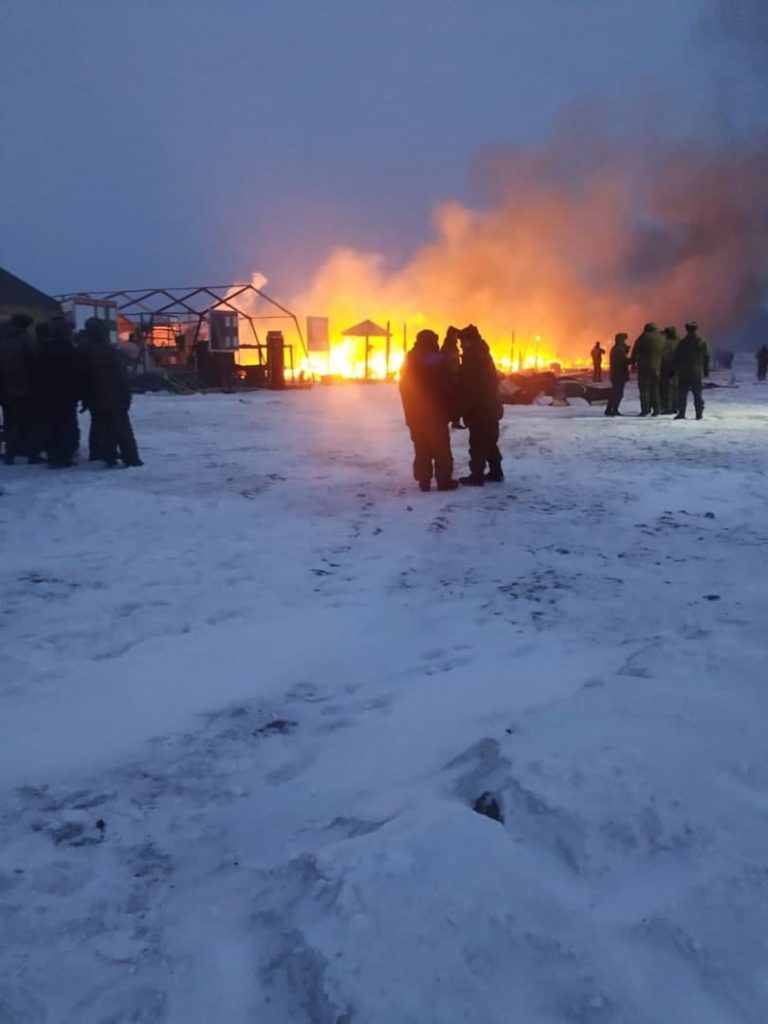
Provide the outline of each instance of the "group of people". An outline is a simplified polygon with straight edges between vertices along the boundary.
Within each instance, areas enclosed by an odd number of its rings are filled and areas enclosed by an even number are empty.
[[[430,491],[433,477],[439,491],[453,491],[461,485],[479,487],[486,483],[503,481],[502,458],[499,448],[499,422],[503,415],[496,368],[488,346],[475,324],[463,328],[449,327],[442,344],[437,333],[429,329],[419,331],[412,349],[408,352],[402,368],[399,387],[405,418],[414,447],[413,474],[422,491]],[[450,436],[450,426],[467,428],[469,435],[469,474],[456,480],[453,475],[454,466]]]
[[[626,333],[616,334],[609,361],[611,388],[605,416],[621,416],[620,407],[631,368],[636,370],[642,417],[672,414],[678,421],[686,418],[688,396],[692,394],[696,419],[702,419],[704,410],[703,379],[709,376],[710,360],[708,345],[701,335],[697,321],[689,321],[685,327],[685,335],[679,339],[676,327],[670,326],[661,331],[653,322],[648,322],[630,350]]]
[[[77,460],[80,443],[78,407],[90,411],[89,456],[91,461],[103,461],[106,466],[116,466],[119,458],[125,466],[142,466],[129,415],[131,392],[119,353],[111,343],[108,326],[103,319],[91,318],[76,336],[71,323],[62,315],[36,325],[31,317],[19,312],[0,325],[0,406],[2,410],[3,462],[12,466],[17,458],[24,458],[30,463],[47,462],[52,469],[72,467]]]
[[[433,478],[439,491],[455,490],[459,485],[474,486],[503,481],[502,458],[498,445],[499,423],[503,415],[498,374],[488,346],[474,324],[462,329],[450,326],[441,345],[438,335],[431,329],[420,330],[401,370],[400,391],[405,418],[414,448],[413,475],[422,491],[430,491]],[[636,370],[642,417],[672,414],[677,419],[686,419],[688,396],[692,394],[696,419],[704,417],[703,381],[710,371],[709,350],[696,321],[689,321],[682,339],[674,326],[662,330],[650,321],[630,349],[627,333],[617,333],[609,358],[611,386],[605,416],[621,416],[620,407],[632,368]],[[469,432],[469,474],[455,481],[450,435],[450,427],[466,426]],[[592,351],[596,381],[601,381],[604,350],[598,342]],[[768,348],[764,359],[768,370]]]

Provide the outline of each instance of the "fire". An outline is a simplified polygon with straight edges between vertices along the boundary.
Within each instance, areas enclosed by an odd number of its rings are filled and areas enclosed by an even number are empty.
[[[366,367],[365,339],[340,336],[330,340],[330,351],[321,353],[311,352],[308,357],[299,362],[296,373],[318,380],[329,378],[378,381],[398,379],[407,349],[413,344],[417,332],[426,322],[424,317],[416,316],[405,322],[400,338],[392,338],[388,357],[383,339],[375,339],[376,344],[370,343]],[[486,337],[498,369],[503,373],[544,371],[554,367],[565,369],[585,368],[591,364],[589,359],[566,359],[558,355],[553,345],[547,344],[540,336],[525,340],[522,344]],[[440,335],[442,329],[439,323],[435,329]]]
[[[391,349],[388,359],[385,349],[379,346],[370,346],[366,366],[365,339],[342,337],[337,340],[331,340],[329,353],[312,352],[301,364],[300,369],[314,378],[334,377],[348,379],[366,379],[373,380],[384,380],[396,377],[399,373],[404,357],[402,350]]]
[[[546,369],[555,362],[565,370],[591,365],[590,351],[598,339],[607,352],[619,330],[635,338],[647,321],[680,326],[689,318],[700,320],[712,341],[762,306],[765,292],[765,221],[754,212],[763,209],[768,165],[768,148],[761,142],[717,146],[654,139],[649,164],[641,166],[638,147],[603,135],[591,120],[566,123],[551,143],[536,150],[491,151],[479,161],[476,174],[480,189],[477,205],[446,201],[435,206],[431,235],[399,262],[348,246],[332,249],[287,304],[300,315],[328,315],[331,325],[331,372],[362,378],[366,362],[361,348],[338,333],[364,316],[380,324],[392,323],[392,359],[412,344],[419,327],[427,326],[442,334],[449,325],[477,324],[502,371]],[[369,363],[369,376],[381,377],[386,371],[378,344]],[[314,373],[327,365],[328,355],[309,361]],[[317,239],[306,242],[316,252]]]

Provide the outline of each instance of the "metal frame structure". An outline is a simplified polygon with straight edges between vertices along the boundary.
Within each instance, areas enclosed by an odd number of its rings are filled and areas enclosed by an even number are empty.
[[[257,350],[259,365],[266,365],[268,360],[267,345],[260,340],[255,321],[289,320],[295,329],[304,357],[308,359],[308,352],[298,319],[294,313],[252,283],[229,285],[207,285],[183,288],[178,287],[106,291],[81,291],[58,296],[59,301],[98,299],[115,302],[118,314],[129,319],[136,318],[144,336],[151,335],[153,326],[196,322],[193,345],[197,343],[205,317],[212,311],[231,311],[249,324],[253,341],[239,347]],[[254,297],[276,311],[256,314],[243,308],[242,296]],[[293,344],[287,343],[290,365],[293,366]],[[142,337],[141,345],[142,355],[147,351]]]

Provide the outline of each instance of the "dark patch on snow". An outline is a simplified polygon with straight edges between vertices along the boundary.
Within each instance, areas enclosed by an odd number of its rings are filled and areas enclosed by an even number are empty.
[[[264,736],[277,734],[284,735],[289,734],[295,730],[298,724],[296,721],[281,719],[276,719],[267,723],[254,731],[252,735],[260,735]]]
[[[503,824],[504,818],[499,801],[493,793],[486,791],[479,796],[475,801],[473,805],[473,810],[477,813]]]

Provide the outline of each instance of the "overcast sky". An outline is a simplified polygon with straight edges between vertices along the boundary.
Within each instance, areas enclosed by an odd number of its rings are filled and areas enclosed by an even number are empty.
[[[3,0],[0,42],[0,264],[50,291],[229,282],[260,268],[269,276],[276,296],[292,294],[332,244],[346,243],[398,257],[428,235],[431,205],[440,198],[472,199],[472,163],[486,147],[542,144],[575,106],[605,106],[607,119],[631,138],[631,125],[658,121],[667,132],[719,135],[752,130],[763,104],[750,86],[747,60],[701,20],[703,10],[718,0],[497,0],[18,0]]]

